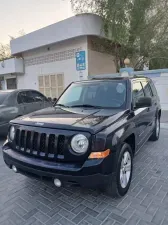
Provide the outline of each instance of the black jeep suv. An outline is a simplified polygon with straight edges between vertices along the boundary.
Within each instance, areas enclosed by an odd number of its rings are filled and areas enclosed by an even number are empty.
[[[40,178],[50,178],[58,188],[65,182],[77,184],[87,187],[96,187],[107,190],[111,195],[125,196],[129,188],[132,176],[133,164],[133,158],[135,154],[145,143],[149,139],[155,141],[159,139],[161,110],[159,97],[153,83],[149,78],[141,77],[129,77],[107,78],[104,77],[92,79],[87,81],[75,82],[69,86],[58,100],[54,107],[48,108],[11,121],[7,140],[3,147],[3,155],[5,163],[15,172],[22,173],[29,176],[36,176]]]

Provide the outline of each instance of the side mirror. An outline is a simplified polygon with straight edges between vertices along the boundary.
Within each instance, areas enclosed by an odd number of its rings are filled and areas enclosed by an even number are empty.
[[[135,106],[135,108],[141,108],[148,107],[152,106],[152,99],[149,97],[141,97],[138,101]]]
[[[52,99],[51,96],[50,98],[49,96],[48,99],[51,103]]]

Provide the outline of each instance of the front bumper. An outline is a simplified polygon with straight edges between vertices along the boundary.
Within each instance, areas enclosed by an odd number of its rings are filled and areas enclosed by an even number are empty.
[[[10,169],[13,165],[17,166],[18,172],[25,175],[42,179],[48,178],[52,180],[56,178],[60,179],[62,183],[66,182],[80,185],[86,187],[102,187],[107,185],[115,175],[114,173],[110,172],[109,168],[105,168],[110,164],[107,163],[108,159],[96,159],[84,161],[86,162],[82,164],[70,163],[60,163],[38,159],[33,157],[29,157],[21,154],[14,151],[8,147],[4,146],[3,149],[3,157],[5,162]]]

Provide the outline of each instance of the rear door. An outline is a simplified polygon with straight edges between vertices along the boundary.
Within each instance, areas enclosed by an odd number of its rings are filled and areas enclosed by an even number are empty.
[[[142,83],[144,90],[145,96],[148,97],[152,98],[152,106],[148,108],[148,112],[146,117],[148,125],[147,130],[148,133],[150,133],[153,128],[154,130],[155,122],[157,107],[157,98],[154,94],[150,85],[150,81],[147,79],[146,79],[142,81]]]
[[[134,110],[134,121],[136,125],[137,137],[137,146],[138,148],[142,145],[145,140],[147,133],[147,121],[146,117],[148,116],[147,113],[147,108],[137,108],[135,107],[137,102],[139,101],[139,98],[144,97],[145,97],[145,94],[143,89],[142,84],[140,81],[136,80],[137,81],[133,81],[132,86],[132,98]]]

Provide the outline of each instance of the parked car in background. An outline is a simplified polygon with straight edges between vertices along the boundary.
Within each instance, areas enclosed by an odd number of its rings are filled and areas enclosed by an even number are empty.
[[[35,90],[11,90],[9,91],[0,91],[0,136],[6,135],[7,134],[9,121],[16,118],[35,111],[51,106],[52,104],[44,95],[39,92]]]

